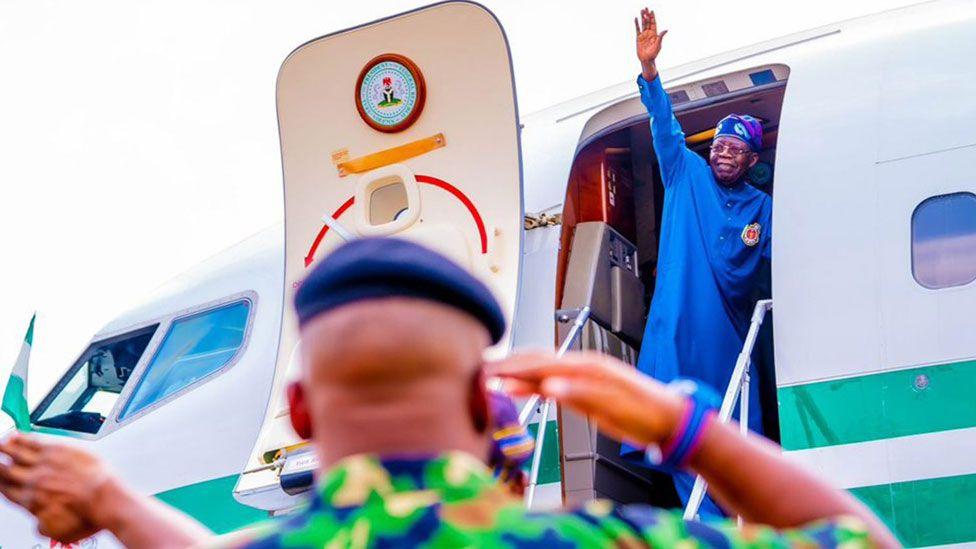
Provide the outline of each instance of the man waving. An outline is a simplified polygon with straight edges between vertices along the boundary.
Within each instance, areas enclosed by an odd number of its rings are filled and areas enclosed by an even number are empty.
[[[696,378],[723,394],[742,346],[754,304],[752,297],[770,253],[772,204],[769,197],[746,182],[745,174],[757,161],[762,145],[762,125],[749,115],[732,114],[718,122],[708,161],[686,147],[685,138],[660,79],[655,62],[667,31],[659,32],[654,13],[645,8],[636,22],[636,52],[641,65],[641,74],[637,79],[641,99],[650,116],[651,135],[665,191],[663,204],[657,279],[638,363],[640,370],[665,383],[679,376]],[[751,385],[749,424],[752,431],[763,432],[757,383]],[[674,484],[686,502],[694,479],[688,475],[677,474]],[[716,512],[707,501],[702,513]]]

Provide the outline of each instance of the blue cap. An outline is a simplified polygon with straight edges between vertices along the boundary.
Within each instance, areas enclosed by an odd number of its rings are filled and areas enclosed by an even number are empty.
[[[745,143],[752,151],[757,153],[761,151],[762,147],[762,123],[757,119],[748,115],[731,114],[720,121],[717,126],[715,137],[726,136],[737,138]]]
[[[447,305],[466,312],[482,323],[489,332],[493,344],[498,343],[505,332],[505,320],[502,310],[489,289],[466,270],[442,255],[420,245],[398,238],[362,238],[342,245],[312,269],[295,294],[294,305],[301,325],[330,310],[357,301],[402,296],[429,300]]]

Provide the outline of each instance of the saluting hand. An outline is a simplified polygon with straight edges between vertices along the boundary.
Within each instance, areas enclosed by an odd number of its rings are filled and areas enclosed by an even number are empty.
[[[657,28],[656,20],[654,12],[645,7],[641,12],[640,17],[634,19],[636,35],[636,46],[637,56],[642,66],[642,75],[646,81],[652,80],[657,76],[656,59],[661,50],[663,38],[669,31],[665,30],[659,34]]]
[[[488,365],[488,374],[504,379],[506,391],[517,396],[539,394],[557,401],[595,419],[603,431],[617,439],[639,445],[663,444],[672,436],[686,405],[683,398],[672,392],[660,383],[640,373],[632,367],[611,357],[593,352],[569,352],[560,359],[549,353],[532,353],[518,354],[501,361]]]

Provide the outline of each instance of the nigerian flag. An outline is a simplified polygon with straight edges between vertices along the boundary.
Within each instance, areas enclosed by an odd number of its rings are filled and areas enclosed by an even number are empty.
[[[11,373],[3,395],[2,408],[14,421],[18,430],[23,431],[30,431],[31,427],[26,393],[29,356],[32,343],[35,315],[32,318],[19,355]]]

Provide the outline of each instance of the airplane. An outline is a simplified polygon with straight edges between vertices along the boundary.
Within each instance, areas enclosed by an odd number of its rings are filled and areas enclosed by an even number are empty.
[[[298,332],[287,305],[307,269],[348,238],[391,234],[428,244],[472,270],[493,289],[510,320],[510,331],[490,355],[561,343],[576,312],[588,306],[589,318],[575,348],[595,349],[634,363],[656,269],[661,189],[644,109],[632,79],[526,116],[518,114],[509,48],[501,25],[489,10],[469,1],[439,3],[311,40],[287,56],[278,75],[277,98],[286,219],[181,275],[99,331],[31,415],[32,430],[100,454],[129,484],[190,514],[220,534],[293,509],[301,500],[315,459],[290,428],[282,387],[297,367]],[[704,151],[716,122],[728,112],[747,112],[763,120],[766,131],[760,165],[750,175],[751,184],[775,196],[770,344],[775,366],[774,405],[783,452],[861,498],[881,516],[907,547],[976,544],[976,470],[975,345],[965,320],[976,305],[976,99],[976,2],[938,0],[812,29],[660,71],[690,148]],[[616,460],[613,445],[582,417],[538,406],[532,410],[532,429],[543,433],[533,505],[540,508],[602,496],[620,501],[653,500],[648,476]],[[30,516],[6,504],[0,514],[0,547],[46,547],[59,545],[37,535]],[[111,535],[100,534],[80,546],[117,547]]]

